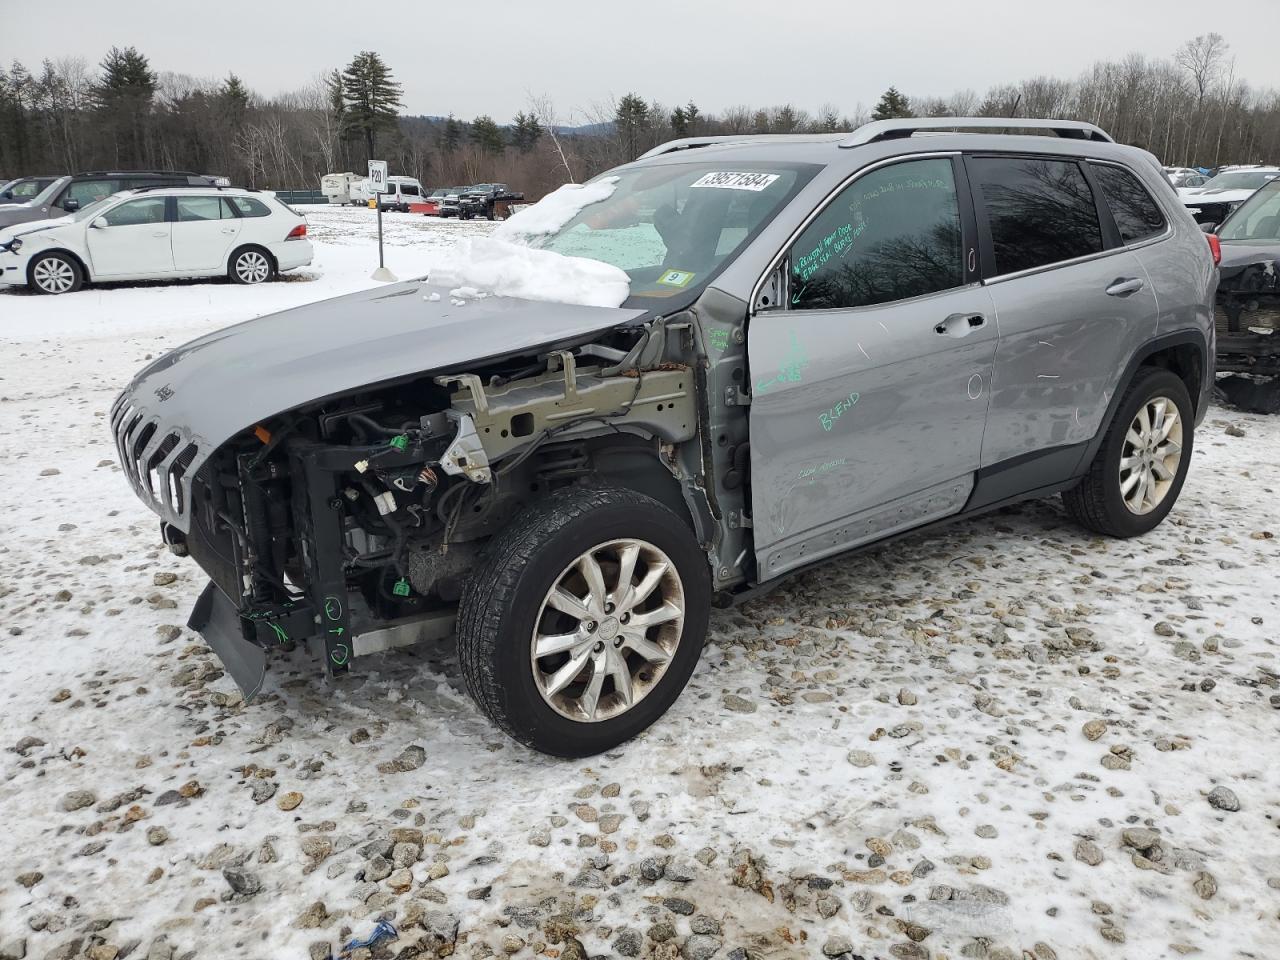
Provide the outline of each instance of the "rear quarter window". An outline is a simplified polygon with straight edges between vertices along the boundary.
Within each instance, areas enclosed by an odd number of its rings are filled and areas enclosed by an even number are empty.
[[[994,252],[996,274],[1003,275],[1065,261],[1103,251],[1103,237],[1093,194],[1079,165],[1071,160],[990,156],[969,158],[966,163],[976,187],[978,201],[988,223]]]
[[[270,215],[271,211],[265,204],[255,198],[241,197],[230,197],[230,201],[239,212],[242,217],[250,218],[255,217],[265,217]]]
[[[1166,221],[1158,205],[1137,177],[1123,168],[1106,164],[1092,164],[1092,173],[1099,184],[1124,242],[1133,243],[1158,235],[1165,229]]]

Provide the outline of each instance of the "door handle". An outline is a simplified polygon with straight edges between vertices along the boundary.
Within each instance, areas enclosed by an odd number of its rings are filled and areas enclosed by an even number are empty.
[[[232,228],[222,228],[221,233],[229,235],[235,233],[235,230]]]
[[[966,336],[973,331],[984,327],[986,323],[986,318],[984,314],[962,313],[956,313],[948,316],[934,328],[936,334],[956,338],[960,338]]]
[[[1126,297],[1141,290],[1144,285],[1144,281],[1139,278],[1118,278],[1105,288],[1106,295],[1120,297]]]
[[[156,238],[165,238],[169,236],[168,232],[153,232],[152,236]]]

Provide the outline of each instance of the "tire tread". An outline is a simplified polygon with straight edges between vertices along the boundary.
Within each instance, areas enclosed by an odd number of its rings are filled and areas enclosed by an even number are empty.
[[[1111,518],[1106,503],[1109,484],[1107,478],[1107,452],[1116,431],[1128,431],[1129,419],[1122,414],[1133,395],[1148,389],[1152,380],[1173,374],[1161,367],[1143,365],[1137,371],[1116,408],[1117,412],[1083,479],[1074,487],[1062,493],[1062,501],[1071,519],[1092,532],[1113,537],[1124,537],[1132,535]]]
[[[501,687],[492,668],[497,652],[502,616],[514,597],[521,575],[551,534],[607,505],[630,505],[648,510],[671,511],[650,498],[626,488],[567,488],[556,491],[513,518],[511,522],[493,537],[464,588],[458,605],[457,646],[463,680],[471,697],[490,720],[512,739],[538,750],[533,737],[510,719],[505,710]],[[682,522],[671,513],[673,523]]]

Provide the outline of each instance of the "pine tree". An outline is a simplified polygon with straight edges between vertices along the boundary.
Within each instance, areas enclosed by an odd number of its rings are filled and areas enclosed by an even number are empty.
[[[687,135],[689,130],[689,119],[685,109],[681,106],[677,106],[670,116],[670,123],[673,133],[677,136],[682,137]]]
[[[540,123],[534,113],[527,114],[521,111],[513,118],[512,133],[512,143],[522,154],[530,151],[542,136],[543,130]]]
[[[615,128],[627,160],[633,160],[638,156],[640,144],[651,123],[651,113],[649,105],[640,97],[633,93],[628,93],[617,104],[615,118]]]
[[[483,115],[476,118],[471,125],[470,139],[484,152],[490,154],[501,154],[505,147],[505,142],[501,131],[495,121],[489,115]]]
[[[157,81],[156,74],[150,70],[148,59],[134,47],[118,48],[113,46],[101,65],[102,77],[92,92],[99,111],[107,121],[106,129],[114,129],[117,154],[125,163],[142,163],[145,159],[146,128],[149,122]]]
[[[440,150],[445,153],[452,153],[458,148],[466,132],[465,125],[450,114],[446,121],[440,137]]]
[[[238,76],[231,72],[222,85],[219,92],[225,103],[240,112],[244,111],[249,103],[249,93]]]
[[[368,161],[374,159],[376,139],[379,131],[396,129],[401,101],[402,88],[394,79],[389,68],[376,52],[362,51],[355,57],[342,74],[343,113],[341,130],[344,138],[364,141]]]
[[[895,86],[891,86],[884,93],[877,104],[871,116],[872,120],[880,120],[909,117],[913,116],[909,99],[898,91]]]

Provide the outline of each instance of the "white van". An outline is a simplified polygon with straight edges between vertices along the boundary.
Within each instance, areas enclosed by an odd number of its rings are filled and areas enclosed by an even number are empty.
[[[326,197],[329,203],[335,205],[362,205],[368,200],[367,195],[362,201],[354,186],[362,180],[355,174],[350,172],[326,174],[321,179],[321,191]]]
[[[411,204],[424,202],[424,192],[422,186],[416,178],[399,176],[388,176],[387,189],[380,197],[380,202],[383,210],[397,210],[401,212],[409,212]]]

